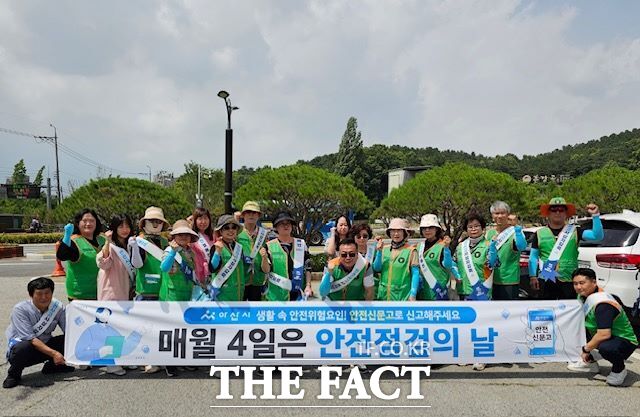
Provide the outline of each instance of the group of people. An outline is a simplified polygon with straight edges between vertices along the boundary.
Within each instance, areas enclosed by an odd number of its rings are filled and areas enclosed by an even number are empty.
[[[276,214],[272,223],[278,237],[268,240],[268,231],[259,224],[261,209],[257,202],[245,202],[240,215],[242,222],[232,215],[221,215],[214,226],[209,210],[197,208],[189,218],[175,221],[167,239],[162,234],[170,227],[160,207],[148,207],[137,225],[141,233],[134,237],[134,224],[127,214],[112,217],[107,232],[103,234],[99,216],[91,209],[82,210],[65,229],[55,256],[67,264],[66,289],[69,300],[144,301],[290,301],[305,300],[312,296],[310,255],[304,240],[294,236],[295,218],[285,211]],[[519,253],[528,246],[522,229],[507,203],[498,200],[489,207],[496,229],[487,230],[485,218],[477,211],[468,212],[464,221],[465,237],[451,253],[451,241],[435,214],[424,214],[419,225],[421,241],[415,246],[408,241],[413,232],[407,220],[398,218],[391,220],[386,230],[390,243],[384,244],[382,237],[374,237],[369,224],[352,224],[346,216],[339,217],[325,248],[329,259],[318,290],[323,299],[348,301],[442,301],[450,299],[453,292],[460,300],[518,300],[520,277]],[[541,213],[549,223],[533,235],[529,267],[532,288],[540,288],[545,299],[577,298],[576,290],[584,303],[594,302],[586,326],[593,337],[585,347],[582,361],[569,369],[593,371],[597,348],[613,338],[622,338],[626,343],[612,344],[613,355],[601,348],[600,355],[614,363],[610,384],[619,385],[626,374],[624,364],[629,348],[638,344],[620,305],[612,296],[598,296],[595,302],[592,294],[606,294],[585,284],[592,276],[577,267],[578,245],[579,240],[599,240],[604,237],[598,207],[590,203],[586,208],[593,220],[592,229],[584,230],[566,222],[577,210],[562,198],[558,197],[541,206]],[[35,349],[49,371],[67,371],[57,339],[39,337],[58,322],[64,330],[64,308],[59,301],[52,301],[53,280],[40,278],[29,285],[29,305],[16,305],[7,334],[9,342],[8,358],[11,364],[5,387],[18,385],[23,368],[36,359],[24,360]],[[111,365],[106,372],[122,375],[126,370]],[[35,299],[41,292],[48,293],[49,303],[39,302]],[[158,371],[158,367],[146,366],[146,372]],[[482,370],[485,365],[475,364],[473,369]],[[602,303],[612,306],[603,313]],[[51,311],[52,306],[58,306],[54,315]],[[29,349],[19,348],[27,342]]]

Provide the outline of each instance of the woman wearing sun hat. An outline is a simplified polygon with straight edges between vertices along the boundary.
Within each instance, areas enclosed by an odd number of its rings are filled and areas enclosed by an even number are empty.
[[[211,274],[210,297],[216,301],[242,301],[244,296],[245,284],[245,259],[243,253],[243,247],[237,240],[238,235],[244,228],[233,215],[224,214],[218,219],[215,230],[217,239],[214,245],[215,251],[211,259],[212,275]]]
[[[420,277],[418,262],[416,255],[415,247],[408,243],[408,239],[412,232],[406,219],[395,218],[390,221],[386,233],[391,239],[390,245],[384,246],[381,236],[377,238],[376,252],[373,265],[373,271],[381,273],[376,300],[391,301],[415,301],[419,287]]]
[[[163,249],[169,245],[168,240],[160,234],[168,228],[169,224],[165,218],[162,209],[158,207],[150,206],[145,210],[145,214],[139,222],[140,235],[134,239],[129,239],[129,245],[131,246],[132,260],[132,265],[137,268],[136,275],[135,292],[136,290],[136,301],[152,300],[158,300],[161,278],[161,273],[160,264],[164,256]]]
[[[458,274],[457,279],[459,279],[459,275],[456,269],[453,268],[453,263],[449,245],[451,241],[450,237],[444,235],[444,231],[435,214],[426,214],[421,218],[420,227],[420,234],[425,240],[417,246],[417,255],[422,279],[417,299],[422,300],[448,300],[448,295],[447,286],[451,277],[449,276]]]
[[[195,243],[198,239],[198,234],[194,232],[186,220],[178,220],[174,224],[170,233],[172,239],[165,251],[165,255],[161,263],[161,267],[162,275],[159,296],[159,301],[190,301],[192,294],[194,283],[200,284],[199,277],[202,277],[204,273],[204,255]]]
[[[541,215],[547,219],[548,225],[539,229],[532,238],[532,248],[529,260],[529,272],[532,288],[536,289],[540,288],[539,278],[544,281],[542,290],[544,299],[575,299],[576,295],[572,281],[572,273],[578,266],[578,248],[580,240],[586,240],[595,241],[603,239],[604,235],[598,206],[593,203],[587,205],[586,210],[592,217],[592,229],[584,230],[573,224],[567,224],[567,220],[577,212],[574,204],[567,203],[563,197],[554,197],[546,204],[541,205],[540,210]]]
[[[274,218],[273,224],[279,237],[268,242],[267,247],[260,250],[263,257],[261,268],[268,276],[265,298],[266,301],[285,301],[306,300],[312,293],[310,275],[310,256],[306,244],[303,239],[295,238],[292,233],[295,222],[291,214],[286,211],[280,211]]]

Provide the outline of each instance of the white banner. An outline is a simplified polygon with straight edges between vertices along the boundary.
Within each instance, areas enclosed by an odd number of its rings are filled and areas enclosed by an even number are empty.
[[[243,365],[386,364],[425,364],[427,360],[434,364],[477,363],[563,362],[576,361],[585,342],[584,316],[578,300],[551,301],[425,302],[290,302],[286,303],[264,302],[121,302],[73,301],[66,309],[65,357],[68,363],[86,365]]]

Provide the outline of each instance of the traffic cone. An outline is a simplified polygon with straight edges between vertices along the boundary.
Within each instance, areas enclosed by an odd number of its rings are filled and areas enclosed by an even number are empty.
[[[64,269],[60,260],[56,257],[55,265],[54,269],[50,275],[52,277],[57,277],[66,276],[66,273]],[[60,244],[59,240],[55,245],[56,253]]]

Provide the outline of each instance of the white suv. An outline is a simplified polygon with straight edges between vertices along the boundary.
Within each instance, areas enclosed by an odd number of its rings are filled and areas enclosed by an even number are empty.
[[[598,286],[619,297],[627,308],[632,308],[638,296],[640,265],[640,214],[629,210],[623,210],[623,213],[605,214],[601,216],[604,232],[604,239],[596,242],[588,241],[581,241],[579,249],[579,266],[593,269],[596,273]],[[591,228],[591,219],[586,219],[578,222],[586,229]]]

